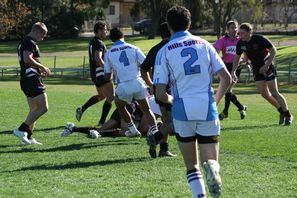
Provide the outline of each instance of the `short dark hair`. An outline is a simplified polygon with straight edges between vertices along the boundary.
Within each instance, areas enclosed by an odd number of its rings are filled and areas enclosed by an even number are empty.
[[[161,24],[160,27],[160,34],[162,38],[170,38],[171,34],[169,30],[168,26],[169,25],[165,22]]]
[[[99,30],[103,29],[106,25],[107,24],[103,21],[97,21],[94,25],[94,33],[98,33],[98,29]]]
[[[251,32],[253,29],[250,23],[243,23],[240,25],[240,29],[246,30],[247,32]]]
[[[232,25],[236,25],[237,27],[238,23],[238,22],[234,20],[229,20],[231,21],[228,21],[226,25],[227,29]]]
[[[182,6],[174,6],[167,11],[167,22],[171,29],[175,32],[180,31],[187,30],[191,23],[191,14],[189,10]]]
[[[118,40],[122,38],[123,38],[123,32],[118,28],[113,28],[110,30],[110,34],[109,37],[113,42]]]

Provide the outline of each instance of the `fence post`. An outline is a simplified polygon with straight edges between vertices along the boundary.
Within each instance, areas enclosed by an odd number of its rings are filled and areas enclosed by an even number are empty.
[[[292,61],[293,61],[291,56],[289,63],[288,72],[288,84],[290,84],[291,80],[291,71],[292,67],[291,69]]]
[[[56,56],[54,56],[54,76],[56,76]]]
[[[85,61],[86,57],[84,55],[83,60],[83,79],[85,75]]]

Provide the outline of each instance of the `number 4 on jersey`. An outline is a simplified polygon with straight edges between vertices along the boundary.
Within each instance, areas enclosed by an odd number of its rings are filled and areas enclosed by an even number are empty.
[[[122,51],[119,58],[119,62],[124,64],[124,66],[129,66],[130,65],[129,60],[125,51]]]

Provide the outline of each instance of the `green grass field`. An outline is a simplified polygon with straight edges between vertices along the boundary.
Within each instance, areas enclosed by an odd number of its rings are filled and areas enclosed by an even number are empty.
[[[95,105],[85,112],[81,124],[75,121],[74,110],[96,92],[94,88],[89,81],[76,81],[68,79],[46,79],[49,102],[49,112],[37,122],[36,129],[34,134],[35,138],[43,142],[44,146],[20,146],[17,138],[12,135],[12,130],[17,127],[24,119],[28,111],[25,96],[20,92],[18,81],[0,81],[0,117],[1,121],[0,130],[0,197],[115,197],[193,197],[186,181],[184,164],[174,137],[170,137],[170,148],[172,152],[178,154],[176,158],[163,158],[151,159],[148,154],[148,148],[145,139],[113,138],[90,139],[80,134],[74,134],[65,138],[60,138],[60,134],[68,120],[82,126],[96,124],[100,114],[101,104]],[[222,198],[297,198],[297,192],[297,126],[295,122],[291,127],[278,126],[278,115],[275,109],[257,94],[253,84],[236,86],[235,92],[239,93],[238,98],[249,107],[246,120],[240,120],[239,114],[233,105],[230,109],[229,118],[223,121],[220,142],[220,152],[221,174],[223,181],[223,187]],[[281,85],[280,89],[287,99],[291,111],[297,116],[297,90],[296,86]]]
[[[84,58],[82,57],[86,57],[85,61],[85,65],[88,66],[88,44],[89,38],[79,38],[74,40],[67,39],[61,40],[46,40],[40,43],[39,46],[41,50],[41,62],[50,68],[54,68],[54,57],[56,56],[56,68],[73,67],[82,67]],[[292,36],[274,35],[269,37],[278,48],[278,52],[275,60],[279,69],[282,70],[287,70],[290,61],[295,68],[297,64],[297,47],[293,45],[289,42],[296,42],[297,36]],[[7,42],[2,42],[0,45],[0,66],[18,66],[18,61],[16,51],[16,49],[18,42],[14,41]],[[126,41],[139,47],[146,55],[149,49],[160,41],[159,36],[151,40],[147,40],[146,37],[137,36],[139,37],[127,37]],[[212,43],[216,40],[216,36],[200,36]],[[111,42],[106,39],[106,44],[108,48],[111,46]]]

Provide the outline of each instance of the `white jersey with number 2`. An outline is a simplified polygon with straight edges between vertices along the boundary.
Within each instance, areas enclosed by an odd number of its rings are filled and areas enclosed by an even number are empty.
[[[218,114],[212,86],[213,74],[216,73],[225,67],[223,62],[211,44],[205,40],[191,34],[187,31],[182,31],[174,34],[169,42],[158,52],[155,64],[154,79],[154,85],[163,84],[168,84],[169,81],[172,85],[172,92],[174,100],[172,110],[173,118],[177,120],[187,121],[188,120],[215,120],[218,118]]]

